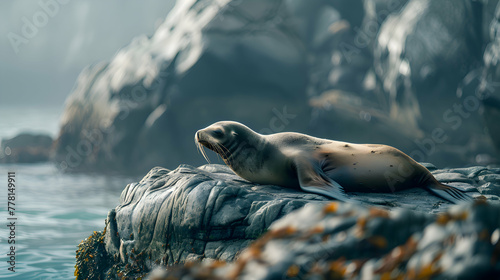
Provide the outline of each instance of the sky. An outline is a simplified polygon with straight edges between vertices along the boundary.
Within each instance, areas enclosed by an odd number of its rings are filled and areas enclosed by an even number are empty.
[[[174,4],[174,0],[150,0],[146,1],[130,0],[1,0],[0,4],[0,106],[21,106],[28,105],[61,107],[71,91],[80,72],[87,65],[110,59],[122,47],[127,45],[135,37],[143,34],[152,35],[157,26],[163,21]]]

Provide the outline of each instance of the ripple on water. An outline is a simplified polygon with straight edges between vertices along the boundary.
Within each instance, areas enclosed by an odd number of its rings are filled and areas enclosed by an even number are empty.
[[[43,164],[9,165],[0,165],[0,188],[7,180],[7,171],[16,171],[17,208],[16,251],[17,256],[16,273],[9,272],[6,268],[0,271],[0,279],[74,279],[75,252],[80,241],[86,238],[94,231],[101,231],[104,227],[104,221],[109,210],[118,204],[119,197],[121,192],[127,184],[138,179],[118,176],[109,176],[90,174],[62,174],[51,164]],[[0,241],[5,244],[4,237],[8,234],[6,228],[0,227]],[[6,199],[6,193],[1,192],[0,199]]]

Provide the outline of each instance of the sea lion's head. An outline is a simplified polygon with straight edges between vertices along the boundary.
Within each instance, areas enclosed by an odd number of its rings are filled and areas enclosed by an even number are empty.
[[[204,146],[220,155],[224,162],[236,172],[240,169],[244,162],[246,162],[251,158],[255,151],[263,141],[261,135],[255,132],[246,126],[240,123],[232,121],[219,121],[203,129],[197,131],[195,135],[195,141],[198,147],[207,161],[208,159],[201,146]]]

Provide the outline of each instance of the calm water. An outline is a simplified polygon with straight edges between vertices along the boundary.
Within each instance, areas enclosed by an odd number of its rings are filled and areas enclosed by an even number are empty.
[[[49,163],[39,164],[0,165],[0,245],[1,251],[0,279],[74,279],[75,252],[79,242],[89,236],[94,231],[103,229],[105,219],[109,210],[117,205],[119,196],[126,184],[136,179],[116,176],[109,176],[93,174],[61,174],[54,165]],[[47,132],[53,135],[57,132],[58,112],[54,110],[35,109],[22,111],[12,111],[8,114],[0,109],[0,137],[11,136],[26,130]],[[7,174],[10,170],[16,172],[16,215],[18,219],[16,223],[16,273],[7,270],[6,256],[8,247],[7,240],[8,235],[7,226]]]
[[[28,107],[6,106],[0,105],[0,139],[5,138],[9,138],[14,136],[21,132],[45,133],[55,137],[58,131],[58,127],[60,116],[62,110],[61,106],[43,107]]]

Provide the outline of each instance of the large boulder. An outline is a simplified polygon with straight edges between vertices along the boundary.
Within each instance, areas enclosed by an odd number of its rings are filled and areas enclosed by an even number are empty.
[[[456,90],[460,81],[469,72],[471,63],[479,60],[481,53],[481,37],[476,29],[481,18],[476,13],[474,1],[462,1],[458,2],[451,0],[436,1],[426,0],[410,0],[399,13],[390,15],[381,26],[374,52],[375,63],[374,67],[380,89],[386,94],[391,116],[404,120],[407,124],[417,127],[431,123],[442,118],[442,110],[436,110],[436,105],[451,104],[456,101]],[[440,104],[435,103],[440,98]]]
[[[491,9],[495,11],[494,16],[489,25],[489,34],[487,34],[489,41],[484,53],[484,69],[481,74],[480,81],[471,98],[482,102],[484,109],[482,112],[483,118],[489,134],[496,148],[500,153],[500,127],[497,122],[500,118],[500,2],[495,9]]]
[[[153,271],[148,279],[153,280],[176,279],[427,279],[497,279],[500,272],[500,207],[482,202],[465,206],[458,206],[438,215],[432,215],[400,209],[390,212],[373,207],[369,209],[334,202],[328,205],[309,205],[287,216],[273,224],[268,232],[243,252],[238,260],[232,263],[212,262]]]
[[[229,1],[202,0],[198,1],[179,1],[152,37],[138,37],[129,45],[122,49],[109,61],[90,66],[81,73],[71,94],[67,100],[56,145],[56,158],[63,170],[124,170],[143,173],[156,165],[173,167],[181,162],[198,165],[203,159],[197,155],[192,140],[195,131],[216,121],[229,119],[242,122],[260,132],[269,133],[287,131],[316,132],[308,99],[331,90],[341,90],[362,99],[363,81],[372,64],[370,48],[351,51],[364,18],[363,1],[329,1],[325,0],[303,1],[274,0],[268,1],[233,0]],[[324,137],[343,137],[351,132],[346,130],[341,134],[327,122],[323,122]],[[379,132],[381,142],[399,138]],[[401,133],[408,139],[414,137]],[[385,124],[386,117],[379,122]]]
[[[140,37],[118,52],[110,61],[91,66],[82,72],[66,105],[56,149],[57,158],[63,169],[111,169],[143,172],[156,165],[175,167],[179,162],[201,164],[201,157],[197,156],[192,141],[195,131],[216,121],[228,119],[243,122],[256,130],[268,133],[290,130],[305,131],[310,115],[306,94],[309,78],[308,71],[323,61],[309,59],[313,50],[326,49],[332,42],[331,25],[342,20],[342,11],[355,22],[361,21],[340,1],[313,1],[287,1],[283,0],[261,1],[240,0],[228,1],[202,0],[198,1],[179,1],[163,23],[150,38]],[[321,72],[328,73],[329,66],[323,66]],[[317,11],[322,11],[322,17],[316,18]],[[361,7],[361,1],[354,1]]]
[[[83,280],[85,275],[97,274],[111,278],[117,275],[136,277],[149,271],[157,265],[172,265],[191,261],[212,260],[232,261],[237,257],[240,251],[248,246],[251,242],[265,233],[273,222],[297,209],[309,204],[324,204],[330,201],[322,196],[274,186],[252,184],[235,175],[228,167],[221,165],[207,165],[197,168],[183,165],[172,171],[162,168],[153,168],[140,182],[128,185],[122,193],[119,205],[108,213],[105,232],[97,234],[82,242],[78,255],[77,269]],[[412,189],[396,193],[350,193],[351,198],[358,202],[356,207],[368,207],[375,206],[387,209],[404,209],[427,213],[442,213],[451,205],[421,189]],[[476,167],[456,169],[437,169],[428,163],[427,166],[439,180],[468,192],[474,197],[482,195],[493,202],[499,202],[500,188],[500,170],[482,167]],[[98,256],[102,259],[98,268],[93,264],[97,261],[90,256]]]
[[[413,140],[428,148],[421,148],[417,160],[434,162],[441,165],[452,163],[474,162],[478,154],[493,154],[493,147],[481,124],[481,105],[479,101],[470,96],[470,92],[460,89],[464,84],[468,84],[470,79],[467,75],[480,64],[484,41],[482,34],[483,14],[488,7],[477,1],[452,1],[410,0],[399,13],[389,15],[381,26],[374,49],[374,68],[376,80],[376,91],[384,101],[390,117],[414,131],[420,131],[424,134]],[[431,140],[434,133],[446,136],[439,140]],[[451,153],[458,147],[462,147],[459,153]]]
[[[490,77],[495,74],[495,36],[485,36],[488,25],[495,26],[494,1],[412,0],[351,0],[269,0],[191,0],[179,2],[151,37],[139,37],[122,49],[109,61],[90,66],[82,72],[72,93],[68,98],[56,147],[56,159],[64,170],[115,170],[142,173],[157,165],[173,168],[180,163],[198,165],[203,162],[192,143],[194,132],[216,121],[231,120],[243,122],[257,131],[265,133],[296,131],[326,138],[362,143],[383,143],[397,147],[419,161],[431,161],[443,166],[477,163],[486,165],[495,162],[494,149],[487,132],[483,128],[481,113],[493,138],[498,139],[494,121],[498,113],[494,96],[482,103],[473,97],[480,81],[483,46],[492,41],[484,56]]]

